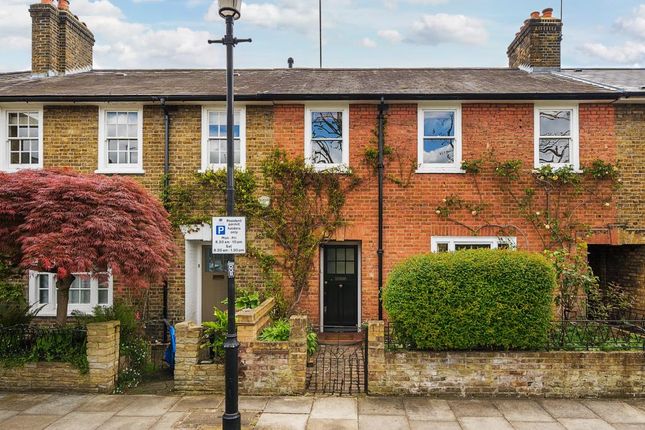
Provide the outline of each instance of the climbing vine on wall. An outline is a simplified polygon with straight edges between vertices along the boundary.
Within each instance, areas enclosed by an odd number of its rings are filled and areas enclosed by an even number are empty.
[[[284,151],[276,150],[261,162],[261,179],[249,170],[235,170],[236,213],[247,217],[247,225],[258,230],[257,240],[267,239],[276,246],[275,252],[266,252],[250,243],[248,256],[257,259],[265,280],[266,287],[272,290],[286,314],[291,313],[306,289],[314,266],[314,259],[321,243],[333,236],[337,229],[345,224],[343,213],[347,193],[359,185],[360,179],[350,171],[334,169],[320,171],[307,164],[303,158],[290,158]],[[213,213],[222,213],[224,208],[226,185],[226,170],[217,170],[197,174],[193,182],[171,187],[168,200],[173,223],[178,226],[208,222]],[[281,282],[278,273],[282,276],[290,294],[282,305]],[[258,198],[262,195],[268,197],[268,206],[260,205]]]

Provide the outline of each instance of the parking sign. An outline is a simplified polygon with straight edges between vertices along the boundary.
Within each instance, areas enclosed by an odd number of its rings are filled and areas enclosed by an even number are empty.
[[[212,250],[213,254],[246,254],[246,236],[245,217],[214,217],[212,221]]]

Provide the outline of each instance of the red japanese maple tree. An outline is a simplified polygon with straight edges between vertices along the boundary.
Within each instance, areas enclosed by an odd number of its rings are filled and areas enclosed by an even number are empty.
[[[24,170],[14,173],[0,173],[0,250],[14,256],[23,269],[57,273],[57,321],[62,324],[66,321],[70,287],[75,278],[73,273],[110,271],[125,285],[136,288],[145,288],[166,278],[175,250],[168,215],[159,201],[134,180],[125,177],[81,174],[68,170]]]

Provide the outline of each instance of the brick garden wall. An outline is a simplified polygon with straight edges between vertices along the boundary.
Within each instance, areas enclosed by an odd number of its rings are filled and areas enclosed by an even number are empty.
[[[448,395],[469,396],[486,395],[578,398],[583,397],[631,396],[640,397],[645,396],[645,352],[452,352],[422,352],[416,351],[386,352],[384,345],[384,326],[382,322],[370,322],[368,338],[369,360],[369,393],[380,395]]]
[[[68,363],[46,362],[27,363],[23,366],[11,367],[0,367],[0,390],[7,390],[26,391],[30,390],[47,391],[64,391],[112,393],[115,387],[119,363],[119,331],[120,325],[118,321],[112,321],[101,323],[91,323],[87,325],[87,356],[89,364],[89,372],[82,374],[79,369]]]

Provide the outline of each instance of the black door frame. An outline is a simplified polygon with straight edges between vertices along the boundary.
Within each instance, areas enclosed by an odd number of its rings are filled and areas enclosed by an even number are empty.
[[[324,332],[324,270],[325,266],[324,249],[327,246],[355,246],[357,250],[357,331],[361,332],[362,314],[362,246],[360,241],[331,241],[322,243],[319,250],[319,297],[320,333]]]

